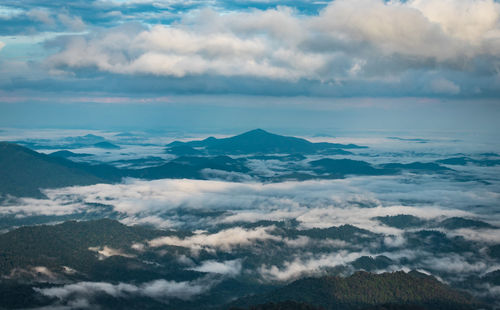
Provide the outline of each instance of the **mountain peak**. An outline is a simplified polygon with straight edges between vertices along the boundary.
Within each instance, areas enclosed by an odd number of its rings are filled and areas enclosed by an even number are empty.
[[[270,135],[272,134],[262,129],[258,128],[246,132],[240,135]]]

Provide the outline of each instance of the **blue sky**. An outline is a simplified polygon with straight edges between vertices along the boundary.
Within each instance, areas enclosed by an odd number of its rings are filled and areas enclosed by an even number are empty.
[[[92,115],[115,110],[116,125],[145,126],[152,123],[146,119],[161,114],[168,120],[170,115],[177,115],[172,122],[205,112],[193,126],[205,127],[223,114],[240,124],[251,124],[251,113],[268,114],[264,125],[291,126],[302,117],[309,116],[303,123],[326,123],[324,110],[339,123],[349,125],[347,118],[372,125],[387,118],[387,125],[398,123],[394,118],[411,120],[422,127],[422,123],[439,128],[446,124],[457,127],[496,130],[493,119],[500,115],[497,103],[500,96],[500,4],[492,0],[424,0],[392,1],[372,0],[294,1],[253,0],[229,1],[125,0],[25,1],[3,0],[0,5],[0,122],[0,127],[35,124],[42,126],[69,126],[69,119],[58,120],[59,113]],[[79,126],[105,126],[106,121],[96,122],[83,117],[70,120]],[[455,119],[436,123],[436,109]],[[141,110],[146,120],[142,122],[133,117]],[[439,107],[422,106],[419,102],[431,102]]]

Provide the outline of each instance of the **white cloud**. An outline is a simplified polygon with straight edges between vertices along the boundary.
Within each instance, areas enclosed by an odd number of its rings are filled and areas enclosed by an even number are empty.
[[[213,234],[209,234],[201,233],[182,239],[175,236],[159,237],[148,242],[149,246],[154,247],[159,247],[167,245],[186,247],[194,251],[198,251],[202,249],[217,249],[225,251],[231,251],[233,247],[242,246],[248,246],[253,244],[253,242],[261,240],[273,240],[278,241],[282,239],[269,233],[275,228],[271,226],[272,227],[260,227],[248,230],[238,227],[226,229]]]
[[[475,229],[464,228],[451,231],[443,231],[448,235],[453,237],[457,236],[461,236],[467,240],[486,243],[492,244],[496,244],[500,243],[500,229]]]
[[[389,247],[401,247],[406,244],[406,240],[404,237],[400,236],[386,236],[384,239],[384,244]]]
[[[242,264],[240,259],[235,259],[237,260],[232,260],[220,262],[212,260],[205,261],[199,266],[189,268],[189,270],[212,273],[221,274],[231,276],[236,276],[240,274],[242,269]]]
[[[103,71],[125,74],[150,74],[180,77],[188,75],[212,74],[226,76],[250,76],[289,80],[306,79],[339,80],[365,76],[388,70],[381,59],[389,59],[393,66],[400,66],[403,70],[421,66],[425,67],[434,62],[454,69],[473,66],[475,58],[485,56],[496,58],[500,50],[500,30],[498,22],[500,14],[500,5],[492,0],[468,0],[452,1],[422,0],[402,1],[362,0],[336,0],[328,4],[317,16],[303,16],[285,6],[275,9],[220,13],[210,8],[187,13],[178,23],[170,25],[157,25],[147,29],[114,28],[85,37],[77,37],[68,41],[62,51],[50,57],[49,62],[56,67],[94,67]],[[456,93],[457,89],[450,82],[442,85],[447,91]]]
[[[469,262],[463,257],[457,254],[449,254],[445,257],[440,257],[430,256],[426,258],[420,263],[428,269],[447,272],[456,274],[458,276],[463,276],[469,273],[474,273],[479,274],[494,270],[499,268],[499,265],[492,265],[488,263],[483,261],[479,261]]]
[[[71,16],[67,14],[62,14],[62,13],[57,15],[58,20],[66,27],[70,30],[75,31],[80,31],[84,30],[86,26],[81,17],[77,16]]]
[[[373,217],[403,214],[408,214],[427,219],[438,219],[457,216],[474,218],[478,216],[470,209],[471,205],[494,206],[500,197],[495,180],[490,187],[474,182],[461,182],[429,176],[412,176],[412,182],[405,182],[407,176],[357,177],[340,180],[274,183],[270,184],[193,180],[173,180],[169,179],[152,181],[128,180],[120,184],[101,184],[90,186],[80,186],[44,191],[50,199],[23,199],[0,208],[0,215],[20,218],[38,215],[63,215],[108,212],[112,210],[119,214],[122,222],[128,225],[139,224],[149,224],[160,228],[191,227],[206,228],[218,224],[227,224],[265,220],[281,221],[294,219],[298,221],[302,228],[322,228],[350,224],[375,232],[397,236],[402,234],[403,230],[379,224]],[[207,242],[209,247],[221,248],[225,246],[215,245],[214,236],[202,234],[178,240],[172,236],[169,242],[191,247],[200,247]],[[221,212],[211,217],[176,214],[177,210],[201,212],[209,211]],[[252,232],[264,238],[271,231],[261,228]],[[500,221],[497,216],[482,217],[478,218],[491,222]],[[401,205],[401,200],[412,201],[411,205]],[[244,234],[246,230],[234,232]],[[228,244],[226,249],[233,245]]]
[[[275,265],[270,266],[262,265],[259,272],[264,279],[272,281],[274,280],[279,281],[286,281],[295,279],[306,274],[313,274],[321,272],[322,268],[329,267],[333,267],[346,264],[351,262],[362,256],[367,255],[366,253],[361,253],[342,251],[335,253],[322,255],[305,259],[297,258],[291,261],[285,261],[282,267],[274,266]]]
[[[54,19],[51,15],[50,11],[49,11],[45,9],[41,9],[37,8],[38,9],[33,9],[28,12],[28,16],[33,19],[43,23],[44,24],[50,26],[54,26],[56,23]]]
[[[104,247],[89,247],[89,250],[92,251],[97,252],[100,260],[105,259],[112,256],[121,256],[130,258],[135,256],[134,255],[128,254],[118,249],[114,249],[107,246],[102,246]]]
[[[0,5],[0,19],[10,19],[23,13],[24,11],[23,9]]]
[[[439,1],[429,0],[413,0],[409,2],[409,6],[415,8],[423,14],[428,20],[441,26],[441,29],[447,34],[473,44],[480,44],[482,39],[490,35],[498,35],[498,26],[500,5],[496,2],[491,0],[443,0]]]
[[[139,285],[124,283],[114,284],[103,282],[80,282],[57,287],[43,288],[36,288],[34,289],[45,296],[54,297],[65,302],[79,300],[86,300],[89,305],[94,295],[105,294],[115,297],[125,298],[136,295],[145,296],[161,300],[167,300],[173,298],[177,298],[187,300],[204,293],[212,287],[216,282],[202,278],[198,280],[181,282],[162,280],[156,280]]]

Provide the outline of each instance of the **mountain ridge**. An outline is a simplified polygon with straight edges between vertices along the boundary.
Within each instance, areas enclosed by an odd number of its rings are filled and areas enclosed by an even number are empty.
[[[239,299],[232,304],[233,309],[245,308],[260,304],[291,301],[329,310],[349,310],[369,308],[386,305],[407,306],[416,306],[426,309],[456,310],[461,309],[476,309],[480,304],[473,299],[469,294],[451,289],[450,287],[431,276],[415,271],[406,272],[400,271],[377,274],[362,271],[358,271],[348,277],[332,276],[325,276],[317,278],[303,278],[263,295],[256,295]]]
[[[182,145],[197,148],[203,148],[210,154],[222,153],[229,154],[260,154],[264,153],[269,154],[273,153],[296,154],[313,154],[331,151],[331,152],[345,155],[351,153],[343,149],[356,149],[365,147],[352,144],[341,144],[322,142],[318,143],[314,143],[302,138],[274,134],[259,128],[230,137],[218,139],[214,137],[209,137],[203,140],[198,140],[186,142],[175,141],[167,145],[168,148],[177,147]]]

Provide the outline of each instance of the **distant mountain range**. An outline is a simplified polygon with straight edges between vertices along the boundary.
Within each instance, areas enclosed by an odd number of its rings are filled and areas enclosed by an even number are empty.
[[[313,143],[307,140],[299,138],[273,134],[261,129],[255,129],[232,137],[219,139],[212,137],[207,138],[203,140],[184,142],[176,141],[169,144],[167,150],[168,151],[173,148],[177,148],[181,146],[201,149],[208,154],[226,154],[230,155],[243,154],[315,154],[340,155],[351,154],[344,149],[357,149],[366,147],[350,144],[322,143]],[[185,148],[185,151],[194,152],[190,149]]]
[[[114,144],[107,140],[103,137],[91,134],[88,134],[83,136],[67,137],[57,141],[57,143],[54,143],[50,140],[43,139],[39,140],[30,140],[14,141],[14,143],[22,145],[28,147],[32,149],[75,149],[80,148],[91,147],[107,149],[119,149],[120,147]]]
[[[39,189],[55,188],[78,185],[90,185],[100,183],[109,183],[118,182],[124,177],[130,177],[148,179],[181,178],[204,179],[203,173],[204,169],[212,169],[245,173],[250,171],[241,161],[226,156],[204,157],[181,157],[155,167],[139,169],[120,169],[113,166],[104,164],[95,165],[74,162],[66,158],[76,157],[80,155],[67,151],[61,151],[50,155],[42,154],[12,143],[0,142],[0,170],[2,174],[0,181],[0,195],[10,195],[20,197],[44,197]]]
[[[446,173],[454,170],[435,163],[411,163],[407,164],[391,163],[375,166],[363,161],[344,159],[325,158],[308,162],[304,154],[318,152],[326,154],[345,151],[339,147],[358,148],[360,146],[323,143],[312,143],[303,139],[274,135],[261,130],[255,130],[235,137],[223,139],[210,138],[200,141],[185,142],[173,142],[167,150],[179,157],[169,161],[156,160],[157,166],[138,169],[119,168],[105,164],[76,163],[68,159],[86,157],[91,155],[75,153],[65,150],[46,155],[12,143],[0,142],[0,170],[2,174],[0,181],[0,197],[8,195],[20,197],[43,197],[40,189],[64,187],[68,186],[118,182],[124,177],[148,179],[179,178],[208,179],[214,171],[235,173],[268,182],[291,180],[336,179],[352,175],[391,175],[407,171],[414,173]],[[290,172],[270,176],[260,176],[252,171],[247,164],[249,160],[277,160],[288,164]],[[226,155],[214,155],[228,152],[232,154],[241,154],[248,152],[247,156],[238,156],[234,158]],[[200,156],[205,152],[196,148],[204,148],[213,155]],[[292,154],[278,156],[265,153],[291,153]],[[106,147],[115,148],[111,145]]]
[[[474,229],[492,229],[497,227],[485,222],[475,219],[469,219],[458,217],[453,217],[440,221],[431,220],[427,220],[417,217],[410,215],[396,215],[392,216],[376,217],[373,218],[388,226],[403,229],[418,227],[438,228],[442,228],[450,230],[457,229],[467,228]]]
[[[55,157],[68,158],[72,158],[87,157],[92,156],[92,154],[80,153],[76,153],[66,150],[60,150],[62,151],[58,151],[48,154]]]

